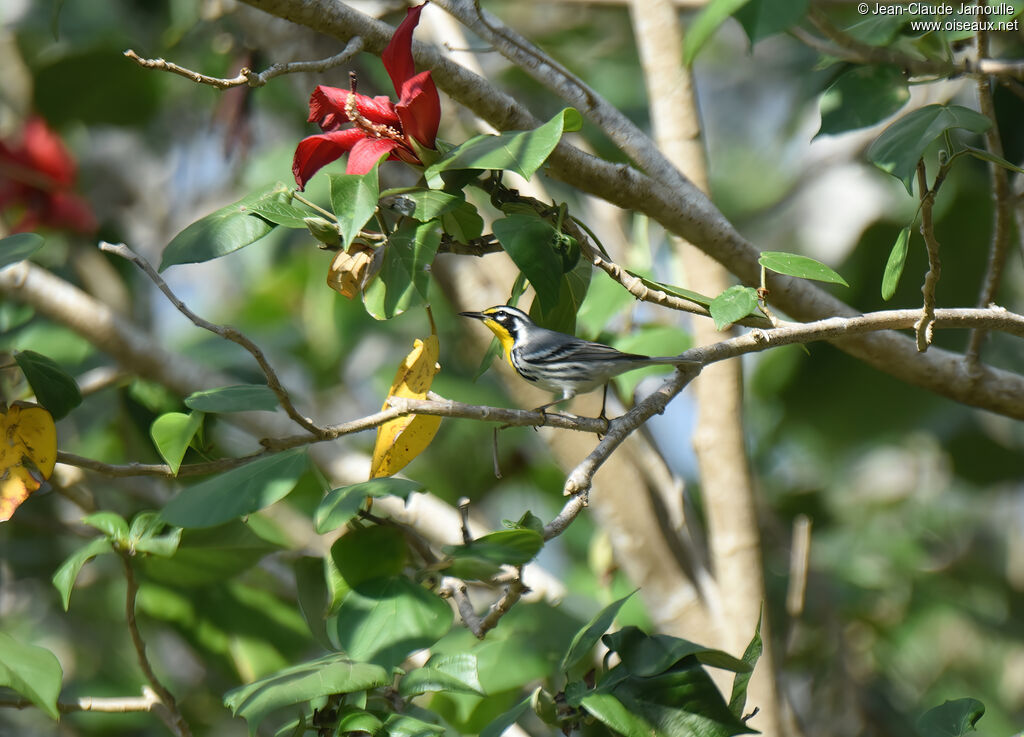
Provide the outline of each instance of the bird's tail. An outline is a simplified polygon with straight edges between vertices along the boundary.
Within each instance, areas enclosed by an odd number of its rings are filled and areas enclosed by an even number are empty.
[[[679,356],[664,356],[660,357],[650,357],[644,362],[654,365],[671,365],[682,368],[685,367],[697,367],[703,365],[698,361],[682,358]]]

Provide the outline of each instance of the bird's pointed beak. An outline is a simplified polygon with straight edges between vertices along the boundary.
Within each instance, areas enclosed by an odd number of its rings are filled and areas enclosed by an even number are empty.
[[[479,312],[460,312],[459,315],[479,320],[485,320],[488,316],[483,313]]]

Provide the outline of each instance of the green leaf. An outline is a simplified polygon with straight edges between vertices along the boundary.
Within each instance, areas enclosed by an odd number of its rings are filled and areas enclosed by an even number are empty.
[[[418,223],[413,220],[405,220],[389,238],[384,250],[383,260],[379,274],[364,291],[364,304],[368,312],[377,320],[389,319],[426,300],[429,283],[429,268],[433,261],[440,243],[440,233],[434,223]]]
[[[362,175],[349,174],[337,175],[329,175],[330,195],[333,211],[337,218],[344,243],[347,247],[375,213],[379,196],[378,162],[373,169]]]
[[[51,358],[31,350],[14,352],[14,358],[32,389],[39,403],[49,411],[55,421],[64,417],[73,409],[81,404],[82,396],[74,378],[66,372]]]
[[[975,133],[982,133],[993,125],[989,118],[971,109],[955,105],[948,106],[932,104],[914,111],[899,119],[886,128],[867,150],[867,158],[883,171],[890,174],[903,182],[908,192],[912,193],[912,184],[918,161],[922,158],[929,145],[947,131],[954,129],[965,129]]]
[[[0,268],[19,262],[28,258],[42,247],[45,242],[41,235],[33,233],[18,233],[0,239]]]
[[[295,486],[299,478],[308,469],[308,458],[303,448],[298,448],[268,456],[210,478],[193,486],[185,488],[169,501],[161,514],[163,520],[170,524],[186,528],[211,527],[262,509],[287,496]]]
[[[749,315],[757,308],[757,293],[755,289],[742,285],[732,285],[712,300],[709,309],[717,330],[722,330]]]
[[[392,713],[386,719],[382,728],[382,737],[435,737],[444,733],[446,729],[440,725],[431,723],[406,714]]]
[[[55,720],[59,718],[57,699],[61,689],[63,673],[60,663],[54,654],[45,648],[22,643],[6,633],[0,632],[0,686],[8,687],[25,697]]]
[[[764,268],[777,273],[796,277],[840,284],[844,286],[849,286],[845,280],[836,272],[824,264],[812,258],[796,254],[771,251],[765,251],[760,254],[759,262]]]
[[[109,540],[118,545],[127,547],[129,535],[129,529],[127,521],[117,513],[110,511],[102,511],[84,517],[81,522],[102,532]]]
[[[1003,158],[983,149],[979,149],[971,146],[964,146],[963,150],[970,155],[974,157],[997,165],[1008,170],[1018,173],[1024,174],[1024,168],[1015,165]]]
[[[734,13],[734,17],[740,22],[751,44],[785,30],[802,19],[810,4],[810,0],[750,0]]]
[[[278,398],[268,386],[260,384],[254,385],[236,385],[217,388],[193,393],[185,399],[185,405],[194,411],[212,413],[227,413],[260,410],[265,411],[275,411],[278,407]]]
[[[354,588],[369,580],[400,575],[407,561],[407,547],[404,536],[398,528],[375,525],[351,530],[337,540],[331,547],[331,556],[341,576],[350,587]]]
[[[325,562],[323,558],[310,556],[302,556],[294,561],[293,566],[296,582],[297,595],[300,612],[315,640],[325,649],[333,649],[326,631],[326,619],[329,603],[329,597],[326,580]]]
[[[317,659],[284,669],[271,676],[232,690],[225,694],[224,702],[234,715],[246,719],[251,735],[267,715],[281,708],[304,703],[333,694],[351,693],[388,685],[391,681],[390,674],[379,666],[366,663],[355,662],[343,654],[333,653]]]
[[[839,76],[823,94],[820,103],[821,125],[817,135],[839,133],[872,125],[894,114],[908,101],[910,96],[907,81],[902,70],[898,67],[890,65],[866,65],[855,67]]]
[[[204,586],[225,581],[254,566],[266,555],[279,549],[277,545],[256,534],[249,525],[239,520],[232,520],[226,524],[210,528],[200,529],[176,530],[180,536],[176,551],[169,557],[156,559],[146,558],[141,563],[144,573],[152,580],[170,583],[178,587],[187,586]]]
[[[693,655],[702,664],[736,672],[748,672],[752,669],[750,665],[720,650],[709,648],[687,640],[666,635],[648,635],[635,626],[627,626],[614,633],[604,635],[601,639],[609,649],[618,653],[626,670],[634,676],[648,677],[655,676],[672,668],[683,659]]]
[[[559,666],[559,671],[566,672],[589,655],[593,648],[612,624],[620,609],[637,591],[633,592],[613,602],[605,607],[599,612],[582,628],[575,635]]]
[[[412,652],[432,645],[449,631],[453,621],[453,613],[448,603],[433,593],[403,577],[369,580],[346,596],[333,619],[333,632],[340,647],[356,660],[376,663],[388,668],[398,665]]]
[[[152,424],[150,433],[157,450],[176,476],[185,454],[201,424],[204,416],[202,412],[192,412],[188,414],[176,412],[170,412],[157,417]]]
[[[750,0],[710,0],[691,23],[686,32],[684,42],[684,62],[687,66],[691,65],[698,52],[725,20],[742,8]]]
[[[422,484],[410,480],[392,477],[385,477],[335,489],[328,493],[321,502],[314,515],[317,533],[324,534],[346,523],[355,516],[367,497],[396,496],[406,500],[411,493],[421,491],[425,488]]]
[[[193,223],[173,238],[164,250],[159,270],[163,271],[172,265],[202,262],[226,255],[246,246],[264,237],[277,226],[253,212],[272,203],[286,204],[291,196],[283,183],[278,182],[270,188],[254,193],[216,211]]]
[[[644,286],[651,290],[662,291],[669,295],[683,299],[708,308],[713,298],[697,292],[680,287],[666,284],[649,279],[638,273],[627,270],[626,273],[636,278],[640,279]]]
[[[621,701],[610,693],[591,692],[582,697],[580,704],[585,710],[614,731],[626,737],[649,737],[659,733],[642,717],[633,713],[623,705]]]
[[[416,189],[407,191],[402,191],[396,202],[396,209],[421,222],[428,222],[432,220],[439,220],[443,231],[459,242],[468,243],[482,234],[484,223],[475,206],[468,202],[461,196],[437,190]],[[386,191],[382,197],[387,195]]]
[[[563,133],[578,130],[582,127],[582,116],[573,108],[565,108],[548,121],[535,129],[527,131],[510,131],[495,135],[478,135],[451,150],[426,169],[425,178],[433,190],[443,187],[439,174],[444,171],[472,169],[477,170],[505,170],[517,173],[526,179],[530,178],[544,162],[560,141]]]
[[[969,732],[975,731],[975,725],[985,713],[985,706],[981,701],[971,698],[962,698],[944,702],[945,703],[928,711],[917,721],[916,728],[920,737],[962,737]]]
[[[748,685],[753,673],[753,669],[763,653],[763,644],[761,636],[761,629],[763,618],[763,608],[752,638],[745,650],[741,659],[750,666],[751,670],[747,672],[738,672],[734,677],[732,690],[729,703],[729,708],[736,717],[742,719],[744,715]]]
[[[444,546],[444,552],[454,557],[471,557],[497,564],[519,566],[524,565],[534,558],[543,546],[543,538],[537,531],[526,529],[497,531],[476,539],[467,544],[456,546]]]
[[[435,656],[424,666],[411,671],[400,680],[399,693],[406,698],[428,692],[444,692],[483,695],[483,688],[480,683],[476,656],[468,652],[449,655]]]
[[[92,540],[69,556],[60,566],[52,578],[52,582],[60,594],[64,610],[68,611],[71,592],[78,575],[85,563],[98,555],[113,552],[110,542],[106,537],[100,537]]]
[[[479,737],[502,737],[505,731],[514,724],[530,709],[532,696],[526,697],[487,725],[480,733]]]
[[[544,309],[551,310],[557,306],[563,270],[561,258],[553,246],[558,234],[551,224],[535,215],[514,214],[493,222],[492,229],[504,249],[533,286]]]
[[[356,732],[377,735],[384,723],[375,715],[358,707],[350,706],[344,706],[339,710],[335,734],[341,735]]]
[[[285,199],[274,199],[260,201],[249,207],[249,211],[275,224],[294,229],[303,229],[307,228],[305,220],[311,215],[310,211],[296,207]]]
[[[911,228],[907,226],[901,230],[891,251],[886,264],[881,285],[881,297],[887,302],[894,295],[900,279],[903,272],[908,251]]]

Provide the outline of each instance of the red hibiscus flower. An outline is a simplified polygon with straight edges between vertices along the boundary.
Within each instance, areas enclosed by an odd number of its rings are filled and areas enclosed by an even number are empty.
[[[59,138],[40,117],[31,117],[25,122],[18,142],[0,142],[0,213],[9,213],[18,219],[9,227],[12,232],[25,232],[42,226],[82,233],[92,233],[97,227],[95,218],[87,204],[71,191],[76,173],[75,163]]]
[[[301,191],[316,171],[348,152],[346,173],[363,174],[371,170],[378,160],[387,153],[387,159],[422,165],[415,147],[433,149],[440,118],[439,96],[428,70],[415,75],[411,48],[412,36],[424,4],[409,9],[381,57],[399,98],[397,105],[385,96],[372,97],[334,87],[318,86],[311,95],[309,121],[318,123],[324,133],[307,137],[298,144],[293,161],[293,173]]]

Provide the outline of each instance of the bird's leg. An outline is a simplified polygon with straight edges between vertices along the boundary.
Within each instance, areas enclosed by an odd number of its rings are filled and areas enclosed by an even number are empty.
[[[602,419],[607,423],[608,419],[606,413],[606,405],[608,389],[608,383],[605,383],[603,390],[601,410],[598,419]]]

